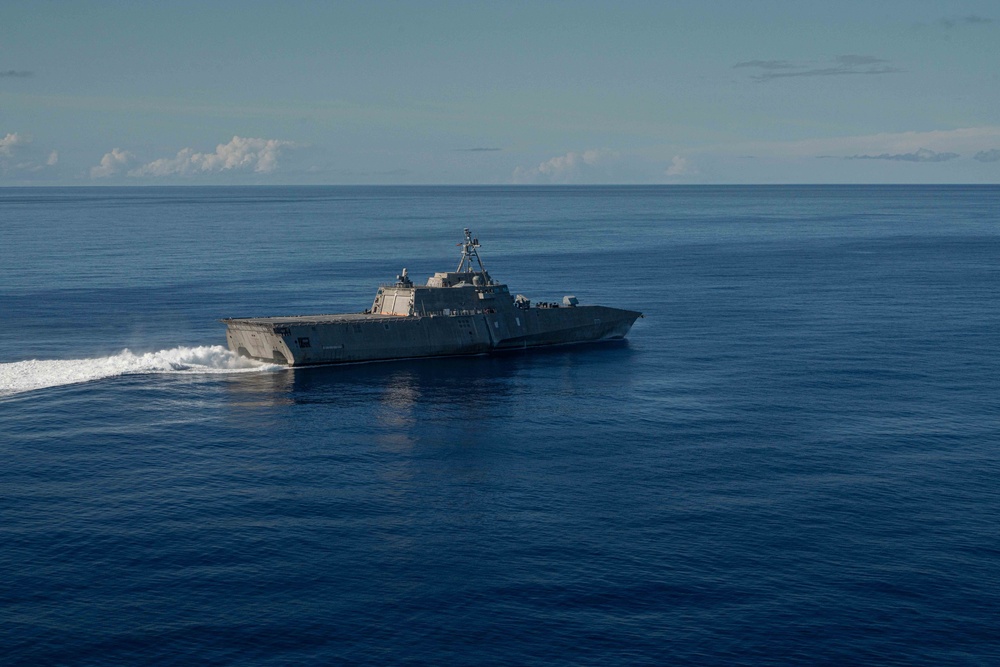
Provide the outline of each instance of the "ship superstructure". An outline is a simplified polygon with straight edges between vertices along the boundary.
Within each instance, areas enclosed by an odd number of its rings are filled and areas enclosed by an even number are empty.
[[[226,319],[228,348],[241,356],[293,366],[344,363],[421,357],[482,354],[502,350],[624,338],[641,312],[601,306],[580,305],[574,296],[565,296],[562,304],[548,303],[533,304],[524,295],[511,296],[507,285],[496,282],[486,270],[479,254],[480,242],[465,228],[461,259],[456,271],[435,273],[423,286],[412,283],[405,268],[393,284],[380,286],[371,307],[362,313]]]

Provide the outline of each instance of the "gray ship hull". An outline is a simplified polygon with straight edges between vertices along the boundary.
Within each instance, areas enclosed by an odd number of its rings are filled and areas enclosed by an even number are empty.
[[[461,261],[456,271],[435,273],[423,286],[410,281],[405,268],[394,284],[380,286],[371,307],[363,313],[354,314],[225,319],[229,349],[241,356],[292,366],[346,363],[439,356],[474,355],[498,351],[624,338],[641,312],[595,305],[579,306],[576,297],[565,296],[562,307],[552,302],[533,305],[522,295],[513,298],[507,286],[492,279],[478,255],[479,243],[466,228]]]
[[[348,363],[421,357],[474,355],[499,351],[624,338],[640,312],[600,306],[577,306],[569,308],[511,308],[509,312],[406,316],[370,314],[227,319],[227,342],[230,349],[239,355],[263,361],[294,366]]]

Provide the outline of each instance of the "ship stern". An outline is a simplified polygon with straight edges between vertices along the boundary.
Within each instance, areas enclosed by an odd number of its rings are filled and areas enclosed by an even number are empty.
[[[288,332],[281,327],[232,319],[222,320],[227,326],[226,338],[229,349],[239,356],[264,362],[292,366],[296,365],[295,355],[283,336]]]

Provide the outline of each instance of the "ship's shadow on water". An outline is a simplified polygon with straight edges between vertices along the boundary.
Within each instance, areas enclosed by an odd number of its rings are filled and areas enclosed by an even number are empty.
[[[283,369],[268,373],[237,375],[226,378],[226,388],[232,402],[243,406],[264,405],[279,406],[325,404],[347,408],[368,404],[375,406],[397,405],[447,406],[501,403],[519,392],[519,388],[529,388],[543,376],[549,376],[565,385],[595,372],[607,380],[609,372],[620,378],[628,376],[637,355],[642,354],[625,339],[523,350],[512,350],[477,356],[434,358]]]
[[[327,406],[346,416],[361,411],[400,415],[418,408],[430,411],[429,416],[467,418],[470,409],[481,417],[486,413],[499,417],[525,407],[538,397],[539,386],[546,386],[553,394],[573,398],[594,392],[597,384],[608,384],[611,377],[627,384],[635,368],[635,358],[642,355],[625,340],[617,340],[462,357],[446,357],[326,366],[312,366],[227,378],[226,388],[232,404],[244,407]]]
[[[288,387],[288,398],[295,403],[345,403],[371,399],[371,392],[387,393],[405,404],[421,399],[429,403],[452,403],[486,401],[496,401],[510,395],[520,382],[540,370],[558,368],[581,368],[592,364],[623,363],[633,352],[626,340],[527,350],[515,350],[479,356],[405,360],[333,366],[306,367],[295,369]]]
[[[616,420],[621,403],[614,398],[635,381],[636,360],[644,353],[621,341],[479,356],[408,360],[350,365],[305,367],[226,379],[232,418],[240,431],[249,423],[282,431],[286,439],[322,445],[325,456],[334,451],[356,451],[367,457],[377,451],[407,452],[419,444],[449,448],[475,442],[489,450],[504,451],[513,441],[538,442],[539,432],[562,438],[570,426],[577,427],[581,418],[599,425],[606,419]]]

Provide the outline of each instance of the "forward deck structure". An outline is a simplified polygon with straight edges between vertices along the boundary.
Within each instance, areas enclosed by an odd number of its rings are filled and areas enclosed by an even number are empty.
[[[466,228],[461,260],[456,272],[437,272],[423,285],[413,284],[404,268],[394,284],[380,287],[370,308],[361,313],[225,319],[228,346],[234,353],[254,359],[293,366],[346,363],[407,358],[482,354],[494,351],[624,338],[641,312],[601,306],[578,305],[576,297],[565,296],[562,304],[542,303],[534,305],[522,295],[512,296],[507,286],[494,280],[486,271],[478,252],[479,242]]]

